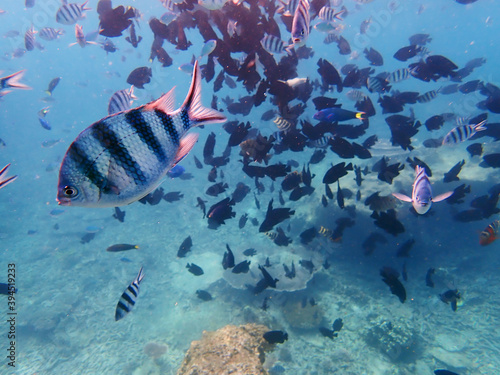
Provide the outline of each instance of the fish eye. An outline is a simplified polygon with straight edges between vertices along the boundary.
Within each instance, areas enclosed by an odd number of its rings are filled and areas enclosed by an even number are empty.
[[[74,187],[69,186],[65,186],[63,190],[64,195],[69,198],[73,198],[77,196],[78,194],[78,190]]]

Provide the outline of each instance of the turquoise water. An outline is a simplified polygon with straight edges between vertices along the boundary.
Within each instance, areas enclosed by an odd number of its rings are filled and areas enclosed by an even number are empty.
[[[160,17],[166,10],[158,0],[113,2],[137,7],[143,15],[136,30],[144,39],[136,50],[121,37],[112,39],[120,50],[110,55],[95,45],[67,47],[74,41],[74,28],[54,22],[59,1],[38,1],[34,8],[25,9],[21,3],[0,2],[0,36],[13,29],[21,34],[15,38],[0,38],[1,77],[26,68],[22,82],[34,88],[28,91],[15,90],[0,100],[0,137],[7,144],[0,149],[0,168],[12,162],[8,175],[19,175],[17,180],[0,191],[0,252],[0,281],[6,283],[9,263],[16,266],[16,368],[9,367],[5,354],[9,348],[7,295],[0,299],[2,360],[0,374],[175,374],[191,342],[200,339],[202,333],[231,324],[259,323],[289,332],[289,340],[267,355],[266,369],[278,364],[289,374],[431,374],[436,368],[447,368],[461,374],[495,374],[500,372],[498,242],[481,248],[478,234],[497,217],[462,224],[452,218],[457,212],[468,209],[471,200],[486,193],[500,180],[495,169],[479,167],[480,157],[471,158],[465,149],[472,141],[448,148],[428,149],[421,144],[427,139],[445,135],[454,126],[449,123],[433,134],[423,127],[411,140],[416,149],[409,153],[390,145],[390,132],[375,95],[367,92],[377,109],[366,135],[378,134],[380,142],[373,147],[371,160],[342,160],[330,150],[322,162],[312,166],[314,194],[284,205],[297,212],[280,226],[293,241],[288,247],[279,247],[249,222],[240,231],[237,220],[244,213],[262,222],[270,198],[278,208],[278,191],[282,178],[278,178],[271,193],[271,179],[261,179],[267,190],[257,196],[261,210],[254,203],[255,182],[241,171],[239,148],[233,147],[229,164],[221,168],[229,190],[217,198],[207,196],[209,165],[197,170],[193,156],[203,161],[203,145],[210,131],[216,133],[216,157],[223,151],[229,135],[217,124],[194,130],[200,134],[199,142],[181,164],[194,177],[188,180],[168,179],[162,185],[166,192],[180,191],[185,195],[180,201],[152,206],[134,203],[127,207],[124,224],[112,218],[113,209],[61,207],[65,212],[55,216],[59,164],[72,141],[87,126],[107,115],[108,100],[114,91],[129,88],[125,78],[137,66],[152,66],[153,80],[142,90],[136,89],[137,106],[148,102],[176,86],[177,108],[187,93],[191,76],[176,69],[200,54],[203,41],[197,29],[185,30],[193,45],[184,52],[165,42],[164,47],[174,60],[170,68],[148,60],[153,37],[147,22],[153,16]],[[384,66],[376,68],[376,73],[407,67],[391,57],[415,33],[429,33],[433,40],[427,47],[431,53],[446,56],[461,68],[472,58],[483,57],[488,61],[463,81],[477,79],[500,86],[498,38],[500,6],[496,0],[481,0],[466,7],[451,0],[425,1],[376,1],[363,5],[343,0],[349,12],[342,35],[350,42],[354,54],[341,57],[335,44],[323,45],[324,35],[313,28],[307,44],[314,49],[314,58],[299,61],[298,76],[319,79],[316,61],[323,57],[339,68],[348,63],[369,66],[361,51],[366,47],[376,48],[384,57]],[[331,165],[344,161],[370,167],[384,155],[403,163],[408,156],[422,158],[433,170],[433,191],[437,195],[466,183],[473,188],[462,205],[434,204],[429,215],[416,217],[405,202],[397,207],[398,217],[407,230],[396,238],[376,227],[363,200],[373,193],[410,192],[414,174],[408,164],[391,186],[378,180],[375,172],[363,177],[362,200],[346,199],[346,206],[355,206],[355,225],[346,229],[341,242],[332,243],[320,235],[304,247],[298,234],[312,226],[334,228],[336,219],[350,216],[331,201],[326,209],[320,204],[324,188],[321,178]],[[486,98],[478,93],[439,95],[433,102],[411,105],[420,122],[439,113],[452,112],[459,116],[476,116],[482,112],[474,104]],[[216,230],[208,229],[195,197],[208,201],[207,208],[232,193],[238,181],[250,186],[253,192],[235,206],[236,217]],[[13,50],[24,47],[23,34],[32,23],[37,30],[47,26],[65,29],[65,35],[17,58],[12,57]],[[118,322],[113,321],[117,301],[143,265],[145,276],[134,311]],[[380,268],[388,265],[400,271],[405,260],[408,274],[406,303],[401,304],[379,277]],[[250,273],[240,278],[221,268],[221,260],[228,243],[239,261],[247,258],[241,252],[255,247]],[[280,279],[277,290],[268,289],[255,297],[244,285],[259,281],[258,263],[263,264],[268,256],[274,267],[269,270]],[[266,136],[277,130],[273,121],[261,121],[261,115],[272,107],[269,98],[247,116],[227,115],[229,120],[248,121]],[[393,85],[399,90],[424,92],[451,84],[444,79],[429,83],[411,79]],[[272,157],[271,164],[296,160],[300,171],[314,151],[308,148],[300,153],[285,152]],[[439,294],[456,287],[463,293],[463,303],[456,312],[439,300]],[[362,243],[371,232],[383,233],[388,244],[379,244],[371,257],[363,256]],[[85,33],[98,29],[97,3],[91,0],[82,25]],[[341,316],[345,326],[333,341],[319,334],[318,326],[328,327]],[[463,158],[466,162],[458,182],[443,184],[442,175]],[[249,95],[240,82],[234,91],[225,87],[217,93],[219,108],[226,108],[221,98]],[[143,350],[151,342],[167,345],[167,353],[155,360]],[[138,244],[141,249],[120,253],[105,252],[106,247],[118,243]],[[417,239],[408,259],[395,257],[399,246],[410,238]],[[50,79],[62,77],[50,103],[41,102]],[[194,242],[186,258],[176,258],[178,247],[189,234]],[[36,112],[49,105],[50,132],[40,126]],[[284,277],[281,264],[294,262],[299,276],[291,281]],[[498,144],[488,137],[480,139],[486,154],[498,152]],[[209,107],[214,84],[203,82],[202,102]],[[327,93],[349,109],[355,108],[345,95],[347,88],[341,93]],[[91,242],[80,243],[89,225],[101,228]],[[430,266],[436,269],[434,289],[425,286],[425,273]],[[341,186],[357,193],[352,171],[341,180]],[[372,16],[369,36],[360,37],[359,23]],[[205,274],[196,278],[185,268],[187,262],[201,266]],[[299,266],[300,259],[312,260],[316,269],[312,275]],[[208,290],[215,299],[206,303],[195,296],[198,289]],[[311,99],[302,118],[311,120],[315,112]],[[318,306],[302,307],[303,298],[313,298]],[[398,337],[402,354],[393,349],[392,334]],[[50,149],[40,145],[46,140],[61,140]],[[488,123],[497,122],[498,115],[489,112]],[[260,309],[265,296],[269,298],[267,311]],[[384,330],[388,321],[393,325],[393,333]],[[280,22],[283,40],[289,36]],[[332,267],[321,267],[326,258]]]

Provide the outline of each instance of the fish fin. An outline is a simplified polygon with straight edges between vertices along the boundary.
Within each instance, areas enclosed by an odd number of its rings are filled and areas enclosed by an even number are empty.
[[[16,175],[11,177],[10,177],[4,180],[0,180],[0,189],[4,187],[15,180],[18,176]]]
[[[487,129],[484,125],[486,124],[486,120],[484,120],[475,126],[474,127],[474,131],[482,131]]]
[[[67,46],[70,47],[71,47],[78,44],[77,42],[73,42],[75,43],[71,43]]]
[[[411,203],[412,201],[413,200],[409,197],[403,194],[397,193],[392,193],[393,196],[398,199],[402,201]]]
[[[19,81],[23,76],[26,70],[22,70],[20,71],[12,74],[2,79],[5,85],[5,87],[9,87],[28,90],[33,88],[26,85],[19,82]]]
[[[294,49],[294,45],[293,43],[291,44],[286,47],[285,48],[285,52],[286,50],[287,54],[291,56],[292,54],[292,50]]]
[[[356,114],[356,118],[362,120],[367,119],[363,116],[367,113],[363,112],[357,112]]]
[[[146,110],[152,111],[156,109],[168,114],[173,112],[175,104],[174,92],[175,86],[171,90],[156,100],[147,104],[144,108]]]
[[[132,44],[131,39],[130,41],[130,37],[126,37],[125,40],[131,44]]]
[[[91,10],[91,8],[88,8],[84,6],[88,3],[88,0],[86,1],[82,4],[81,5],[80,7],[82,11]]]
[[[137,98],[134,94],[134,86],[132,85],[129,91],[129,95],[132,100],[137,100]]]
[[[180,140],[179,150],[177,152],[174,159],[174,163],[172,167],[172,168],[180,162],[189,153],[196,143],[198,139],[199,135],[199,134],[195,133],[192,133],[188,134]]]
[[[140,270],[137,276],[135,282],[136,280],[137,284],[141,284],[140,283],[144,277],[143,269],[142,265],[140,269]]]
[[[197,126],[203,124],[225,122],[227,119],[224,115],[214,109],[203,107],[201,103],[201,72],[197,61],[195,61],[193,71],[192,80],[188,94],[180,110],[186,110],[189,118],[190,126]]]
[[[454,192],[455,191],[450,191],[445,193],[444,193],[432,198],[432,202],[439,202],[444,200],[451,196]]]
[[[94,45],[101,46],[99,43],[92,41],[85,41],[85,44],[89,44]]]

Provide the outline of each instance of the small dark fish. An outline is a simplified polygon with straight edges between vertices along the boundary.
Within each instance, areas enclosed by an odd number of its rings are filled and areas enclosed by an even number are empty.
[[[207,213],[208,221],[208,227],[211,229],[217,229],[220,225],[225,224],[225,220],[235,217],[236,213],[232,211],[232,207],[235,203],[229,197],[222,200],[211,206]]]
[[[338,185],[337,194],[337,201],[339,208],[344,209],[345,207],[344,201],[344,197],[341,187],[340,189],[340,185],[339,181],[337,181]]]
[[[395,236],[406,231],[402,223],[398,219],[397,221],[396,212],[392,209],[385,212],[372,212],[374,213],[370,216],[375,219],[375,225],[387,232]]]
[[[342,177],[348,174],[348,171],[353,170],[352,162],[345,166],[345,162],[341,162],[331,167],[325,174],[322,182],[326,184],[330,184],[335,182]]]
[[[451,304],[452,310],[453,311],[455,312],[457,310],[458,302],[461,298],[461,293],[457,290],[459,289],[455,289],[453,290],[449,290],[440,295],[440,300],[447,304]]]
[[[11,284],[0,283],[0,294],[7,295],[15,293],[17,293],[17,288],[13,287],[15,286]]]
[[[422,49],[420,46],[416,45],[412,45],[404,47],[403,47],[398,50],[394,55],[394,58],[400,61],[406,61],[411,58],[415,57]]]
[[[312,274],[315,268],[313,262],[310,260],[301,260],[300,259],[299,264],[306,269]]]
[[[97,233],[85,233],[87,234],[83,235],[80,241],[80,243],[84,244],[89,242],[95,238],[96,234]]]
[[[246,213],[244,214],[240,217],[238,227],[239,225],[239,229],[243,229],[246,224],[246,223],[248,219],[248,214]]]
[[[204,290],[196,290],[196,293],[197,297],[204,301],[209,301],[213,299],[212,295],[208,292]]]
[[[54,90],[57,86],[59,83],[61,79],[61,77],[57,77],[53,79],[52,79],[49,84],[47,90],[44,92],[51,97]]]
[[[268,210],[267,208],[266,216],[264,220],[259,228],[259,232],[269,232],[274,226],[287,219],[291,217],[295,212],[295,211],[288,208],[281,208],[273,209],[273,199],[271,199],[268,205]]]
[[[268,303],[267,303],[269,299],[269,297],[265,297],[261,306],[261,309],[265,311],[267,311],[268,307]]]
[[[243,261],[234,266],[234,267],[232,270],[232,272],[236,274],[243,273],[247,273],[249,270],[249,266],[251,262],[247,260],[246,260],[244,261]]]
[[[149,67],[141,67],[134,69],[129,75],[126,82],[140,89],[144,89],[144,85],[148,83],[150,83],[152,76],[152,69]]]
[[[339,335],[332,330],[324,327],[319,327],[319,330],[321,334],[325,337],[327,337],[333,340],[334,338],[338,336]]]
[[[285,276],[290,279],[292,279],[296,276],[296,272],[294,263],[292,260],[291,268],[290,270],[286,264],[283,264],[283,267],[285,272]]]
[[[144,276],[143,272],[143,268],[142,266],[136,278],[127,288],[123,293],[120,298],[117,304],[115,314],[115,321],[119,320],[126,316],[132,309],[135,305],[140,289],[140,284]]]
[[[263,338],[270,344],[283,343],[288,339],[288,335],[286,332],[277,330],[275,331],[269,331],[263,334]]]
[[[409,253],[416,241],[412,238],[413,239],[410,239],[401,245],[398,249],[396,255],[398,257],[409,257]]]
[[[460,375],[456,373],[445,369],[436,369],[438,370],[434,370],[434,374],[437,375]],[[466,4],[468,2],[462,2],[465,1],[474,2],[477,0],[455,0],[458,2],[462,4]]]
[[[197,203],[196,207],[200,207],[203,213],[203,218],[207,217],[206,216],[206,207],[205,205],[206,201],[204,201],[199,197],[197,197]]]
[[[432,275],[434,275],[435,271],[435,269],[433,268],[429,268],[427,271],[425,281],[426,279],[426,286],[433,288],[434,288],[435,285],[432,279]]]
[[[273,278],[265,268],[260,265],[258,267],[262,274],[266,283],[267,287],[274,288],[276,288],[276,284],[279,280],[275,278]]]
[[[214,196],[215,197],[224,192],[225,192],[228,187],[228,185],[229,184],[220,182],[218,183],[217,183],[208,187],[205,193],[210,196]]]
[[[115,213],[114,212],[113,217],[123,223],[125,219],[125,215],[126,213],[125,211],[121,211],[119,207],[115,207],[114,209]]]
[[[130,36],[125,38],[125,40],[131,44],[134,48],[137,48],[138,44],[141,42],[142,38],[142,36],[137,36],[135,31],[135,27],[134,23],[132,23],[129,28]]]
[[[248,194],[251,190],[251,188],[247,185],[242,182],[238,182],[235,189],[232,194],[232,200],[236,203],[243,201],[243,200]]]
[[[338,318],[333,322],[332,327],[334,332],[340,332],[344,324],[341,318]]]
[[[187,263],[186,268],[188,268],[188,271],[194,275],[196,276],[200,276],[204,274],[204,272],[201,267],[193,263]]]
[[[382,277],[382,281],[387,284],[390,288],[392,294],[396,295],[399,299],[401,303],[404,303],[406,299],[406,291],[403,285],[399,280],[399,273],[395,270],[389,267],[384,267],[380,270],[380,274]]]
[[[364,253],[365,256],[371,255],[375,249],[378,242],[379,243],[386,244],[387,240],[382,234],[375,232],[373,233],[372,233],[363,241],[362,246]]]
[[[199,169],[202,169],[203,167],[203,166],[200,160],[195,156],[194,157],[195,166]]]
[[[118,252],[136,249],[140,249],[138,245],[124,244],[114,244],[116,245],[109,246],[106,250],[106,251],[111,252]]]
[[[234,255],[228,244],[226,244],[227,251],[224,253],[222,263],[223,269],[225,270],[229,268],[233,268],[235,265]]]
[[[307,244],[311,242],[316,236],[317,231],[314,226],[304,231],[300,234],[301,242],[303,244]]]
[[[382,66],[383,64],[383,58],[381,54],[373,48],[370,47],[369,49],[365,48],[363,52],[367,60],[370,61],[370,65],[375,66]]]
[[[254,249],[252,248],[248,248],[250,249],[247,249],[243,251],[243,255],[251,257],[255,256],[257,253],[258,252]]]
[[[129,258],[123,257],[119,259],[121,260],[119,261],[121,261],[125,263],[132,263],[132,259],[131,261]]]
[[[470,145],[466,148],[466,149],[468,153],[469,153],[471,157],[477,156],[481,156],[483,152],[483,147],[481,143],[475,143]]]
[[[179,248],[177,253],[177,257],[181,258],[186,256],[186,255],[190,250],[191,252],[192,242],[191,236],[188,236],[182,243]]]
[[[461,160],[463,161],[459,162],[454,166],[447,172],[444,175],[443,183],[444,182],[446,183],[454,181],[458,181],[460,180],[458,176],[458,175],[461,171],[461,170],[465,163],[465,160]]]

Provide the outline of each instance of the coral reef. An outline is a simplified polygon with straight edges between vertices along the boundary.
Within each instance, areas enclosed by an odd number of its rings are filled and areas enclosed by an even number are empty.
[[[412,353],[415,344],[417,339],[417,334],[411,325],[406,321],[402,319],[395,319],[391,321],[379,317],[371,321],[371,326],[365,333],[365,340],[369,346],[370,345],[378,349],[389,357],[394,362],[404,359],[405,355]]]
[[[263,338],[263,334],[270,330],[262,325],[248,324],[239,327],[231,325],[226,326],[214,332],[210,332],[204,331],[201,340],[192,342],[190,347],[177,374],[178,375],[200,375],[204,374],[233,375],[266,375],[268,374],[263,365],[265,358],[265,352],[274,347],[266,342]]]

